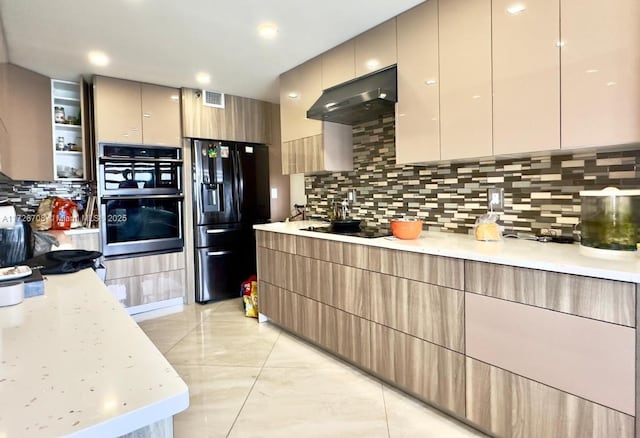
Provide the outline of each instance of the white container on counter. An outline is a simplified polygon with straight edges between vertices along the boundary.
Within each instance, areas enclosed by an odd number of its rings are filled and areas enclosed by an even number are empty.
[[[0,282],[0,307],[10,306],[15,305],[21,303],[24,299],[24,281],[13,281],[9,280],[7,281]]]

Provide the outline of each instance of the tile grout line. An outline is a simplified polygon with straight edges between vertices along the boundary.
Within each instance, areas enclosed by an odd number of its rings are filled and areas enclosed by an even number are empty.
[[[264,369],[266,364],[283,332],[280,329],[278,336],[275,340],[269,353],[266,357],[255,379],[234,419],[234,420],[227,433],[224,438],[228,438],[236,424],[236,423],[250,396],[254,388]]]
[[[380,383],[381,390],[383,403],[385,414],[385,421],[386,421],[388,437],[390,438],[391,436],[390,432],[389,421],[386,403],[386,400],[384,392],[384,384]]]

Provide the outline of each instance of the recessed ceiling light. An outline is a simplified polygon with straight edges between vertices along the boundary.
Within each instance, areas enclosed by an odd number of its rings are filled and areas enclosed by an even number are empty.
[[[370,59],[366,62],[366,66],[371,69],[376,68],[380,63],[378,59]]]
[[[482,96],[478,95],[473,95],[472,98],[474,99],[478,99]]]
[[[516,4],[512,5],[506,9],[506,12],[510,15],[517,15],[525,11],[527,7],[523,4],[519,3],[520,4]]]
[[[170,98],[171,100],[178,101],[179,99],[179,95],[175,94],[173,95],[171,95]]]
[[[94,65],[99,66],[104,66],[108,65],[110,61],[109,58],[104,52],[100,51],[97,51],[93,50],[95,51],[90,51],[88,54],[88,58],[90,62]]]
[[[205,72],[198,72],[195,77],[198,83],[199,82],[201,84],[206,84],[210,83],[211,78],[209,74]]]
[[[616,85],[617,83],[613,81],[609,82],[608,83],[607,81],[606,86],[610,87]]]
[[[587,72],[585,73],[590,73],[588,74],[595,73],[596,73],[600,70],[596,69],[589,69],[585,71]]]
[[[292,92],[288,93],[287,97],[291,99],[295,99],[299,97],[299,94],[295,92]]]
[[[437,81],[433,79],[428,79],[430,80],[425,80],[425,85],[432,86],[432,85],[436,85],[437,83]]]
[[[263,38],[267,39],[271,39],[275,38],[278,32],[278,27],[275,25],[271,23],[264,23],[258,26],[258,34]]]
[[[561,48],[565,46],[565,42],[560,40],[555,43],[555,45],[560,48]]]

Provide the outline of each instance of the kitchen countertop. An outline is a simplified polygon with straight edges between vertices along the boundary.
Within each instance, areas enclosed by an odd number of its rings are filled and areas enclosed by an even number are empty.
[[[419,239],[413,240],[402,240],[391,237],[372,238],[373,239],[300,230],[310,226],[327,226],[327,222],[309,221],[293,221],[259,225],[254,225],[254,229],[344,242],[355,243],[378,247],[492,263],[607,279],[640,283],[640,256],[634,253],[626,254],[620,259],[613,259],[584,255],[586,249],[578,244],[563,244],[515,239],[505,239],[495,242],[477,242],[473,236],[455,233],[423,231]]]
[[[113,437],[123,435],[181,412],[189,406],[189,393],[185,383],[90,268],[73,274],[46,276],[45,295],[26,299],[22,304],[0,308],[0,437],[43,437],[62,436],[85,437]]]

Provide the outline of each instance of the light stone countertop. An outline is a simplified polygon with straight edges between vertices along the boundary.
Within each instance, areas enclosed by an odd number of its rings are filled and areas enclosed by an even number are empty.
[[[622,259],[614,259],[584,254],[592,248],[585,248],[578,244],[558,244],[507,238],[496,242],[477,242],[473,236],[455,233],[424,231],[417,240],[402,240],[392,237],[366,238],[299,230],[311,226],[328,226],[327,222],[311,221],[295,221],[287,223],[281,222],[254,226],[255,230],[260,230],[353,243],[385,248],[485,262],[607,279],[640,283],[640,256],[634,253],[624,254]]]
[[[26,299],[20,304],[9,307],[0,307],[0,438],[14,438],[73,436],[78,437],[116,437],[177,414],[189,406],[189,394],[186,384],[90,268],[76,273],[45,277],[45,295]]]

